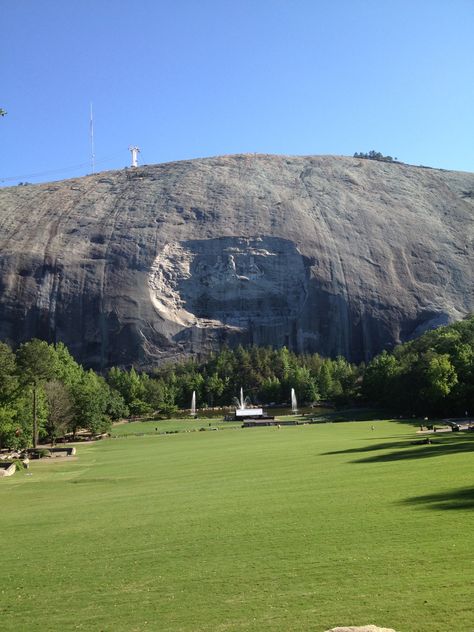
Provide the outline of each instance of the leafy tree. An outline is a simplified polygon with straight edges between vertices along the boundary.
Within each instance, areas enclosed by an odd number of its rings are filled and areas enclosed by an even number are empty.
[[[458,381],[457,374],[448,354],[431,354],[424,361],[425,386],[420,391],[420,399],[425,401],[431,410],[441,408],[443,403],[451,391]]]
[[[286,347],[282,347],[279,352],[278,357],[279,355],[280,373],[280,379],[283,381],[287,381],[289,378],[291,369],[291,365],[290,352]]]
[[[120,393],[114,389],[109,387],[109,394],[107,402],[106,414],[110,417],[111,420],[116,421],[120,419],[128,417],[130,413],[129,409]]]
[[[292,371],[290,380],[293,385],[299,403],[303,403],[310,404],[314,402],[320,397],[314,380],[308,368],[304,367],[295,367]]]
[[[104,379],[96,374],[92,370],[88,370],[82,377],[81,381],[72,387],[74,416],[71,424],[74,436],[79,428],[83,428],[94,434],[105,432],[110,428],[110,419],[107,414],[107,409],[109,402],[109,388]]]
[[[108,379],[110,386],[119,392],[122,396],[126,404],[129,406],[134,402],[143,400],[146,388],[145,385],[145,379],[133,368],[128,372],[115,367],[109,370]]]
[[[167,417],[171,417],[178,409],[176,402],[177,387],[176,384],[176,377],[174,373],[171,373],[169,377],[171,382],[167,383],[164,380],[162,383],[162,398],[158,408],[158,413]]]
[[[145,382],[145,390],[144,399],[150,406],[152,411],[156,411],[160,409],[165,402],[167,397],[166,390],[166,385],[162,379],[151,378]]]
[[[193,366],[191,369],[177,376],[177,380],[179,387],[177,395],[177,403],[183,408],[189,408],[193,391],[196,392],[197,401],[203,401],[204,386],[205,382],[203,375],[194,368]]]
[[[4,404],[12,401],[18,389],[18,379],[15,355],[11,349],[7,344],[0,342],[0,403]]]
[[[109,371],[107,377],[107,381],[110,387],[116,390],[125,400],[125,396],[128,395],[127,377],[126,372],[117,367],[112,367]]]
[[[220,377],[217,372],[213,372],[207,379],[205,385],[205,393],[206,399],[208,404],[212,407],[217,403],[217,404],[221,403],[221,397],[225,390],[226,386],[225,380]]]
[[[0,408],[0,449],[6,448],[15,449],[23,447],[22,437],[22,433],[20,428],[16,422],[17,415],[16,410],[11,407],[2,405]]]
[[[63,382],[59,381],[58,378],[45,383],[43,387],[45,393],[48,410],[45,426],[45,430],[52,446],[59,436],[63,436],[70,425],[74,417],[73,402],[69,391]]]
[[[398,375],[398,364],[396,358],[384,350],[380,355],[375,357],[369,364],[366,369],[363,380],[363,392],[366,397],[382,405],[389,405],[393,403],[392,401],[394,393],[394,382]]]
[[[229,379],[234,377],[236,365],[235,357],[233,351],[226,347],[223,347],[220,351],[216,359],[215,364],[215,369],[224,381],[227,377]]]
[[[143,400],[139,399],[135,399],[130,402],[128,406],[129,411],[130,415],[137,416],[149,415],[154,411],[150,404]]]
[[[71,387],[82,379],[84,372],[83,367],[76,362],[65,345],[62,343],[56,343],[53,348],[55,359],[54,363],[55,367],[54,373],[58,380],[65,384],[66,386]]]
[[[435,415],[460,414],[474,409],[474,316],[463,321],[427,332],[418,338],[395,348],[391,354],[385,352],[373,359],[366,369],[363,379],[363,394],[368,400],[391,406],[403,412]]]
[[[264,379],[260,387],[259,396],[262,402],[267,404],[275,402],[281,402],[283,397],[282,392],[282,386],[279,378],[275,376],[273,377],[268,377]]]
[[[32,399],[32,430],[33,447],[37,447],[38,437],[38,421],[37,404],[38,390],[39,386],[54,376],[56,367],[54,350],[45,342],[37,339],[33,339],[30,341],[22,344],[17,351],[16,357],[20,380],[23,384],[31,387]]]
[[[331,398],[333,394],[334,390],[334,383],[332,374],[330,361],[324,361],[320,369],[318,376],[318,385],[321,398],[326,399],[326,400]]]
[[[25,386],[19,390],[11,406],[16,412],[15,422],[16,426],[16,433],[19,438],[19,444],[23,447],[29,447],[32,445],[33,411],[32,403],[33,393],[33,386]],[[47,415],[48,411],[44,388],[41,385],[37,387],[36,398],[36,413],[38,433],[38,437],[44,438],[44,428],[47,421]]]

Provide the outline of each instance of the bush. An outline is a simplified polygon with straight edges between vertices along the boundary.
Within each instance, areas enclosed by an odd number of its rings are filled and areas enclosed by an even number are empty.
[[[40,448],[42,449],[36,449],[31,452],[31,454],[32,458],[36,458],[39,459],[44,458],[51,457],[52,454],[50,450],[45,448]]]

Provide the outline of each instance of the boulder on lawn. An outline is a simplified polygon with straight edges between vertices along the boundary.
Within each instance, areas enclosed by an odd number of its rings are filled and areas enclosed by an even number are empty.
[[[367,625],[365,626],[354,626],[336,627],[326,631],[327,632],[396,632],[395,630],[387,628],[381,628],[377,626],[373,625]]]

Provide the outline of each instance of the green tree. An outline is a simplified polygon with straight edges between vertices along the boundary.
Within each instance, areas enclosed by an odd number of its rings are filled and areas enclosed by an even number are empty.
[[[412,413],[436,415],[459,414],[474,410],[474,317],[472,316],[452,325],[428,331],[418,338],[396,347],[392,353],[384,352],[372,360],[366,369],[363,379],[363,393],[368,400],[390,406],[408,414]]]
[[[448,354],[439,355],[430,353],[428,358],[424,359],[424,368],[425,385],[420,391],[420,398],[425,401],[431,410],[440,408],[453,388],[458,382],[457,374]]]
[[[202,374],[198,372],[194,366],[191,369],[176,377],[179,384],[179,389],[177,397],[178,404],[183,408],[189,408],[191,401],[193,391],[197,392],[196,393],[197,402],[202,402],[204,390],[205,380]]]
[[[215,369],[221,378],[226,382],[226,378],[229,380],[234,378],[235,372],[235,367],[236,361],[233,352],[229,348],[225,347],[220,350],[218,355],[213,363],[215,365]]]
[[[156,411],[161,408],[166,399],[166,385],[162,379],[154,378],[150,378],[145,384],[145,391],[144,398],[151,408],[152,411]]]
[[[375,357],[369,364],[366,369],[363,378],[362,388],[364,396],[371,401],[385,406],[392,404],[395,396],[395,382],[399,373],[399,368],[397,360],[394,356],[384,350],[380,355]]]
[[[334,382],[333,380],[330,361],[326,360],[321,366],[317,380],[319,391],[321,398],[325,399],[329,399],[332,397],[334,389]]]
[[[274,376],[265,378],[260,386],[259,395],[263,403],[269,404],[270,403],[276,403],[282,401],[282,388],[281,383],[278,377]]]
[[[45,383],[43,387],[45,393],[48,411],[47,418],[44,428],[51,444],[53,445],[59,436],[63,436],[73,420],[74,415],[72,398],[69,391],[62,381],[55,379]]]
[[[176,404],[177,384],[177,380],[176,376],[173,372],[168,375],[169,379],[168,383],[163,381],[163,390],[162,399],[158,411],[160,414],[165,416],[169,418],[176,412],[178,408]]]
[[[302,403],[310,404],[318,400],[319,394],[314,380],[308,368],[304,367],[296,367],[292,372],[291,381],[295,390],[298,401]]]
[[[0,449],[7,448],[12,449],[16,449],[20,447],[24,447],[22,444],[22,433],[20,428],[16,422],[17,414],[16,410],[12,407],[3,405],[0,408]]]
[[[38,442],[38,388],[46,381],[54,377],[56,367],[54,350],[45,342],[37,339],[32,339],[31,341],[21,344],[17,352],[16,357],[20,382],[31,387],[32,399],[32,431],[33,447],[36,447]]]
[[[133,409],[141,406],[140,402],[143,401],[146,389],[145,382],[148,376],[144,375],[143,377],[133,368],[128,372],[115,367],[110,369],[108,376],[108,383],[121,394],[125,402],[133,414]]]
[[[217,372],[217,371],[208,376],[205,385],[205,393],[208,404],[212,407],[217,403],[217,404],[221,403],[221,397],[224,391],[226,386],[226,382],[220,377]]]
[[[33,394],[33,386],[26,386],[19,390],[12,405],[16,413],[15,421],[16,427],[16,433],[19,439],[19,445],[26,448],[32,446],[33,410],[32,404]],[[48,412],[46,399],[43,387],[38,385],[36,395],[36,414],[38,433],[39,438],[44,438],[44,428],[47,421],[47,414]]]
[[[278,376],[282,382],[288,381],[290,375],[291,367],[291,359],[289,350],[285,347],[282,347],[279,352],[278,356],[280,367],[280,375]]]
[[[53,350],[55,357],[55,377],[68,387],[71,387],[82,379],[84,372],[83,367],[75,361],[66,346],[62,343],[58,343],[54,345]]]
[[[75,436],[78,429],[82,428],[87,430],[94,434],[105,432],[110,428],[110,418],[107,414],[107,409],[109,401],[109,388],[105,380],[96,374],[91,370],[84,373],[80,382],[74,385],[72,389],[74,414],[72,422],[72,429]]]
[[[17,392],[18,386],[18,379],[15,355],[11,349],[7,344],[0,342],[0,403],[5,404],[11,402]]]
[[[120,419],[128,417],[130,413],[129,409],[120,393],[116,390],[110,387],[109,388],[109,393],[107,403],[106,413],[110,418],[111,420],[116,421]]]
[[[128,406],[130,415],[135,416],[139,416],[148,415],[152,413],[153,409],[151,405],[147,402],[142,399],[133,399]]]

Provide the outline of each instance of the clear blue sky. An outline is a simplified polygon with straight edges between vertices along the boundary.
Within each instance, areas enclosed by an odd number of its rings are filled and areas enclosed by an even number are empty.
[[[0,15],[1,106],[9,113],[0,120],[0,186],[22,181],[39,182],[90,173],[89,108],[93,102],[97,171],[129,165],[128,145],[136,144],[142,149],[141,160],[147,164],[206,156],[244,152],[291,154],[346,154],[373,149],[411,163],[474,172],[474,0],[76,0],[2,0]],[[37,178],[30,175],[50,172]]]

